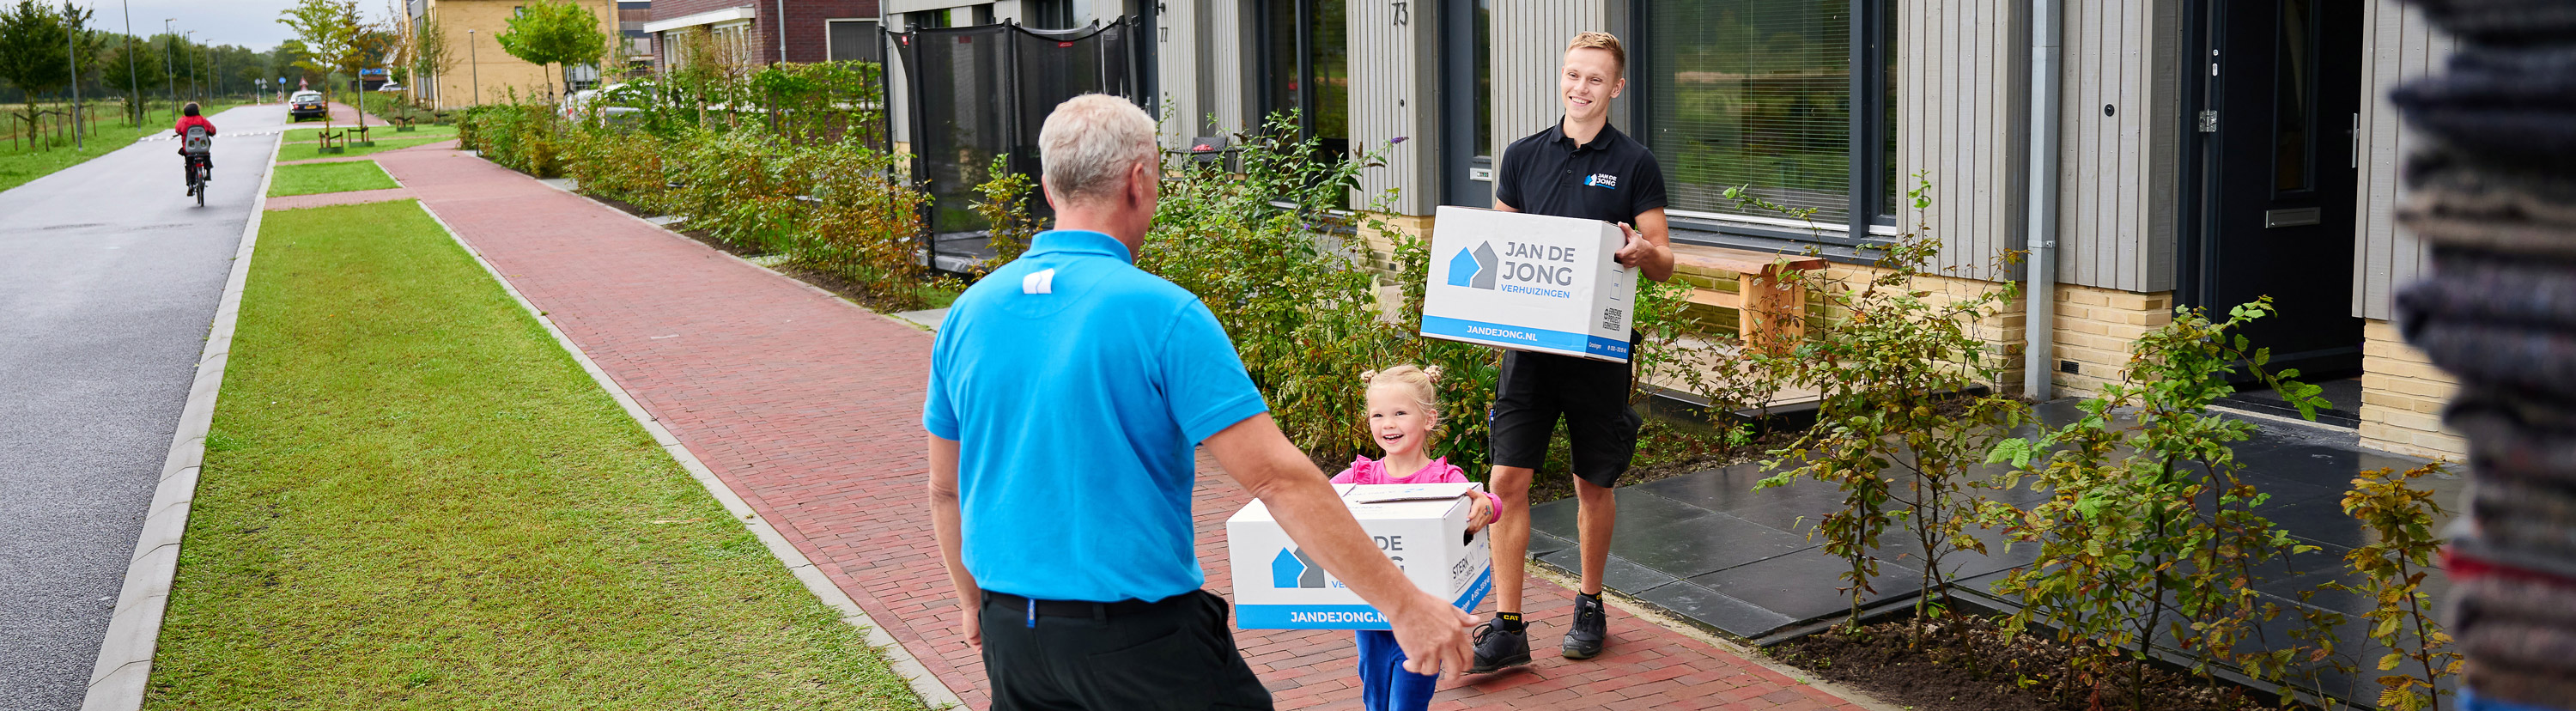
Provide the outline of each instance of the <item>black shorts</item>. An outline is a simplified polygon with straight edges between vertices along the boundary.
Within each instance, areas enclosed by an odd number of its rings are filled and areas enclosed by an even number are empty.
[[[1274,709],[1271,695],[1241,656],[1230,630],[1228,602],[1200,589],[1152,603],[1124,603],[1114,606],[1074,605],[1099,610],[1099,615],[1030,615],[1024,599],[987,593],[981,611],[982,657],[991,687],[992,711],[1184,711]]]
[[[1489,419],[1493,460],[1496,465],[1537,470],[1545,461],[1549,440],[1560,417],[1567,423],[1574,475],[1600,487],[1612,487],[1629,466],[1635,452],[1643,418],[1628,404],[1634,378],[1631,364],[1515,351],[1505,354]]]

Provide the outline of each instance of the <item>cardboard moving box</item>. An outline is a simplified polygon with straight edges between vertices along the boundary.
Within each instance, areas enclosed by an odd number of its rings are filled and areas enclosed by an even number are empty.
[[[1618,362],[1628,361],[1636,271],[1616,263],[1612,256],[1625,243],[1624,233],[1617,225],[1601,221],[1446,206],[1437,209],[1422,322],[1423,336],[1536,352],[1552,353]]]
[[[1467,611],[1480,604],[1491,587],[1491,564],[1487,532],[1465,533],[1475,506],[1465,492],[1479,485],[1477,484],[1335,485],[1343,500],[1369,536],[1415,585]],[[1228,546],[1237,622],[1243,629],[1391,629],[1389,623],[1373,608],[1298,549],[1258,499],[1227,520]]]

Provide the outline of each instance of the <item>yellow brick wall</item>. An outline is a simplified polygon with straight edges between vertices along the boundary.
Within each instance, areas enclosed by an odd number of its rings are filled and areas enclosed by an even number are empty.
[[[546,97],[562,91],[561,66],[541,67],[515,58],[502,49],[495,36],[508,30],[507,21],[517,7],[527,5],[529,0],[431,0],[428,17],[439,23],[450,48],[451,65],[437,78],[437,102],[442,110],[476,106],[478,84],[480,104],[506,103],[514,94],[522,100]],[[575,0],[601,19],[603,33],[614,40],[620,37],[613,0]]]
[[[2363,400],[2359,408],[2361,441],[2364,446],[2402,454],[2438,459],[2463,459],[2466,452],[2463,440],[2440,423],[2440,413],[2456,389],[2456,380],[2430,363],[2421,352],[2406,344],[2394,326],[2383,320],[2369,320],[2365,326]]]
[[[1990,386],[2001,392],[2020,392],[2022,381],[2026,326],[2024,315],[2027,299],[2026,295],[2004,305],[1998,313],[1975,325],[1973,334],[1989,345],[1980,358],[1988,359],[1986,364],[2002,368]],[[1835,263],[1826,267],[1824,288],[1811,288],[1809,295],[1809,330],[1813,334],[1830,320],[1843,318],[1849,315],[1833,305],[1828,294],[1832,290],[1859,287],[1886,274],[1888,270],[1873,266]],[[1938,275],[1916,277],[1913,287],[1929,293],[1924,299],[1936,307],[1973,298],[2003,288],[2002,283]]]
[[[2171,292],[2141,293],[2083,286],[2059,284],[2056,290],[2053,351],[2048,360],[2057,397],[2099,394],[2105,384],[2120,381],[2132,356],[2136,340],[2148,331],[2171,323],[2173,304]],[[2075,360],[2077,373],[2065,373],[2062,362]]]

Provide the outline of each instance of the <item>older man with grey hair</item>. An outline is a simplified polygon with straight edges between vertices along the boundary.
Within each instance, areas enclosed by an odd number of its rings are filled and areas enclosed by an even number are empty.
[[[935,340],[925,409],[934,529],[960,604],[963,636],[982,651],[996,711],[1031,709],[1268,709],[1272,700],[1233,644],[1225,600],[1203,590],[1192,525],[1193,445],[1204,445],[1226,472],[1269,507],[1298,546],[1389,619],[1412,672],[1463,671],[1469,659],[1468,615],[1416,587],[1368,540],[1314,463],[1282,436],[1219,323],[1194,295],[1131,264],[1156,212],[1159,170],[1153,121],[1132,103],[1105,95],[1084,95],[1059,105],[1040,132],[1044,193],[1057,214],[1055,229],[1038,234],[1025,255],[988,275],[956,299]]]

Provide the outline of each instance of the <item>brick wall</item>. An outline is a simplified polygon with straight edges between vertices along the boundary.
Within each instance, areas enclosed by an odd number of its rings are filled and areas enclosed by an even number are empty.
[[[826,61],[829,57],[826,21],[833,19],[873,19],[879,16],[879,0],[785,0],[787,61],[805,63]],[[775,22],[781,3],[777,0],[655,0],[652,9],[652,19],[664,20],[735,7],[751,7],[758,15],[752,20],[753,60],[764,64],[779,61],[779,29]]]
[[[494,36],[507,30],[507,22],[516,7],[526,5],[530,0],[434,0],[428,5],[431,19],[439,23],[450,47],[451,64],[436,80],[436,103],[442,108],[460,108],[477,104],[477,85],[481,104],[508,102],[514,94],[523,100],[562,91],[560,67],[541,67],[518,59],[503,51]],[[617,11],[612,0],[574,0],[600,18],[604,34],[617,35]]]
[[[2054,387],[2062,391],[2057,396],[2085,396],[2099,393],[2105,384],[2120,381],[2134,352],[2134,342],[2149,330],[2171,323],[2174,301],[2171,292],[2141,293],[2063,284],[2057,287],[2053,328],[2055,349],[2049,359]],[[2064,361],[2075,361],[2076,373],[2065,373]]]
[[[2456,380],[2428,362],[2422,353],[2405,343],[2395,328],[2385,320],[2369,320],[2365,326],[2363,398],[2359,411],[2363,446],[2426,458],[2459,460],[2465,457],[2464,440],[2441,425],[2439,414],[2456,389]]]

